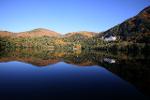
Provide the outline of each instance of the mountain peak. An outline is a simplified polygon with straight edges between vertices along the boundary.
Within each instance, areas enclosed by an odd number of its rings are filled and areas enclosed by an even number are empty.
[[[84,36],[88,38],[95,36],[95,33],[93,32],[84,31],[80,31],[78,32],[71,32],[65,35],[66,37],[70,37],[76,35],[80,35]]]
[[[31,30],[33,31],[51,31],[51,30],[44,28],[37,28],[35,29]]]
[[[138,14],[146,13],[149,13],[150,15],[150,6],[149,6],[145,8]]]
[[[56,37],[60,36],[60,34],[54,31],[48,30],[49,29],[40,28],[36,28],[38,29],[34,29],[30,31],[22,32],[17,34],[18,37],[40,37],[45,36],[52,37]]]
[[[138,15],[131,18],[116,26],[108,30],[103,33],[103,36],[109,36],[114,35],[118,37],[119,39],[124,40],[137,42],[144,43],[149,43],[150,41],[149,39],[150,35],[150,6],[147,7],[141,11]],[[99,36],[101,36],[100,34]]]

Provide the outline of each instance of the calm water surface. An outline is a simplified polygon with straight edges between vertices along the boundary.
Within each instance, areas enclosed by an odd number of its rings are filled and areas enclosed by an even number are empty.
[[[16,51],[12,52],[3,52],[0,59],[1,63],[0,64],[0,100],[149,100],[149,92],[150,72],[148,67],[146,66],[149,60],[139,60],[139,58],[134,56],[134,59],[127,57],[130,59],[120,57],[120,54],[114,55],[104,53],[105,55],[101,53],[69,53],[71,54],[66,53],[42,52],[42,53],[34,51],[34,54],[31,50],[30,52]],[[144,62],[145,65],[141,66]],[[141,57],[140,55],[140,59],[144,59]],[[120,60],[116,59],[119,58]]]

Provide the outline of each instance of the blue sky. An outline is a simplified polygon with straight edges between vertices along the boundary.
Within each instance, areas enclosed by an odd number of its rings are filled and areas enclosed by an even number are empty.
[[[6,30],[14,32],[28,31],[29,30],[37,28],[45,28],[56,31],[63,34],[66,33],[76,31],[90,31],[99,32],[104,31],[114,26],[135,15],[144,8],[150,5],[150,0],[0,0],[0,30]]]

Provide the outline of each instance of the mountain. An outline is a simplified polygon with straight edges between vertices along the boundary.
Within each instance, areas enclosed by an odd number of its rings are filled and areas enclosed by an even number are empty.
[[[63,35],[61,35],[58,33],[47,29],[39,28],[37,29],[36,29],[29,31],[17,33],[14,33],[6,31],[0,31],[0,37],[6,37],[10,36],[8,37],[12,36],[25,38],[26,37],[40,37],[44,36],[53,37],[59,37],[68,38],[83,39],[90,38],[96,35],[96,33],[92,32],[83,31],[79,32],[73,32]]]
[[[69,33],[64,35],[63,37],[73,42],[76,42],[74,41],[79,42],[80,42],[84,40],[86,40],[95,36],[97,34],[93,32],[82,31],[80,32],[75,32]]]
[[[63,36],[65,37],[69,37],[82,36],[86,38],[90,38],[96,35],[95,34],[94,32],[81,31],[79,32],[72,32],[65,35]]]
[[[46,29],[40,28],[25,32],[15,33],[13,33],[5,31],[0,31],[0,37],[9,37],[11,36],[20,38],[21,37],[40,37],[44,36],[51,37],[57,37],[57,39],[54,38],[55,41],[52,41],[51,39],[51,43],[47,43],[50,45],[52,42],[56,42],[62,44],[68,44],[76,42],[86,42],[89,47],[94,44],[102,45],[103,44],[98,41],[99,40],[101,41],[102,36],[106,41],[106,39],[109,40],[111,39],[107,37],[109,37],[113,38],[113,40],[125,41],[135,43],[150,43],[150,6],[144,9],[135,16],[127,20],[120,24],[119,24],[112,28],[104,32],[97,34],[93,32],[82,31],[78,32],[72,32],[64,35],[60,35],[59,33]],[[42,42],[45,43],[44,41],[45,41],[49,42],[43,38]],[[31,44],[35,43],[35,40],[33,39],[34,42]],[[116,37],[111,37],[114,36]]]
[[[23,32],[16,34],[16,37],[40,37],[45,36],[52,37],[56,37],[60,36],[60,34],[56,32],[46,29],[40,28],[32,30],[31,31]]]
[[[0,31],[0,37],[9,37],[13,36],[13,33],[12,32],[4,31]]]
[[[112,36],[116,36],[119,38],[117,39],[128,41],[130,41],[142,43],[150,43],[150,6],[148,7],[143,10],[137,15],[131,18],[116,26],[106,31],[101,34],[99,34],[99,37],[103,36],[106,37]]]
[[[24,37],[22,38],[29,37],[40,37],[44,36],[53,37],[58,37],[61,35],[58,33],[47,29],[39,28],[37,29],[36,29],[29,31],[17,33],[14,33],[6,31],[0,31],[0,37],[13,37],[11,36],[16,37]]]

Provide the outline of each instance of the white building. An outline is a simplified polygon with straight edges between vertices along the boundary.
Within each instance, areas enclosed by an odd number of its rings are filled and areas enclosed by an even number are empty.
[[[116,63],[116,60],[114,59],[106,58],[102,59],[105,61],[103,62],[112,63],[110,64],[115,63]]]
[[[110,37],[106,37],[102,38],[105,40],[103,41],[109,41],[107,42],[112,41],[116,41],[117,37],[115,36],[108,36]]]

